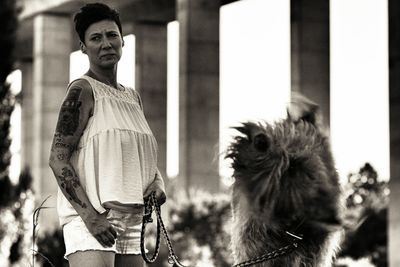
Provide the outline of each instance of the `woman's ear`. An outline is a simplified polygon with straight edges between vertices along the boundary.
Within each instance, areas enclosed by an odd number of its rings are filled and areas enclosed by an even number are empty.
[[[122,47],[124,47],[125,41],[124,43],[124,39],[122,39]]]
[[[81,41],[80,42],[80,49],[82,52],[82,53],[86,54],[86,48],[85,44]]]

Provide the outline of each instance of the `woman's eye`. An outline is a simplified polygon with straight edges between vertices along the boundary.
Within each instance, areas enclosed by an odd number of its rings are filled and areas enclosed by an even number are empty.
[[[99,41],[100,39],[100,37],[98,36],[94,36],[96,37],[92,37],[91,40],[95,41]]]

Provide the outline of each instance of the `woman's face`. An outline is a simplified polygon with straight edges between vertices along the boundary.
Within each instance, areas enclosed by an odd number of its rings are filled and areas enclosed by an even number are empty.
[[[87,54],[91,65],[93,64],[101,68],[113,68],[117,64],[121,57],[122,53],[123,40],[117,25],[114,21],[110,20],[104,20],[91,24],[87,29],[85,33],[85,44],[81,43],[81,48],[84,53]]]

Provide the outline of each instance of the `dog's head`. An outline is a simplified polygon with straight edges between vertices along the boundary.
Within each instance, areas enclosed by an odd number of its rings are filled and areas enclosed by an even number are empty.
[[[328,138],[322,132],[318,106],[300,95],[288,110],[288,118],[273,124],[248,122],[236,128],[241,134],[235,138],[228,150],[226,157],[232,159],[232,165],[235,181],[233,185],[233,209],[240,199],[244,197],[247,203],[247,208],[262,215],[265,219],[272,223],[283,224],[290,228],[296,223],[305,222],[325,228],[339,225],[338,212],[338,205],[340,189]]]

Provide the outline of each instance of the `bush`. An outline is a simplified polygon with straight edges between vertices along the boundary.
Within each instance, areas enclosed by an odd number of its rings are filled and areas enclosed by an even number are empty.
[[[42,236],[38,238],[37,244],[39,255],[36,257],[39,262],[41,262],[43,267],[50,267],[54,266],[59,267],[68,267],[68,261],[64,259],[65,248],[63,236],[63,233],[61,229],[58,229],[53,232],[47,232]]]
[[[213,195],[205,192],[192,190],[188,196],[182,193],[176,199],[171,200],[170,207],[168,214],[171,238],[180,258],[185,259],[190,266],[210,266],[227,267],[232,265],[232,259],[229,246],[230,238],[229,234],[231,217],[230,204],[230,199],[229,195],[223,194],[217,194]]]
[[[384,267],[388,266],[387,257],[387,218],[389,198],[389,191],[387,182],[383,181],[379,181],[377,173],[369,163],[366,163],[358,173],[350,174],[348,178],[348,183],[346,188],[347,196],[347,216],[356,226],[351,226],[346,230],[345,237],[339,257],[350,257],[354,259],[369,258],[374,265],[378,267]]]

